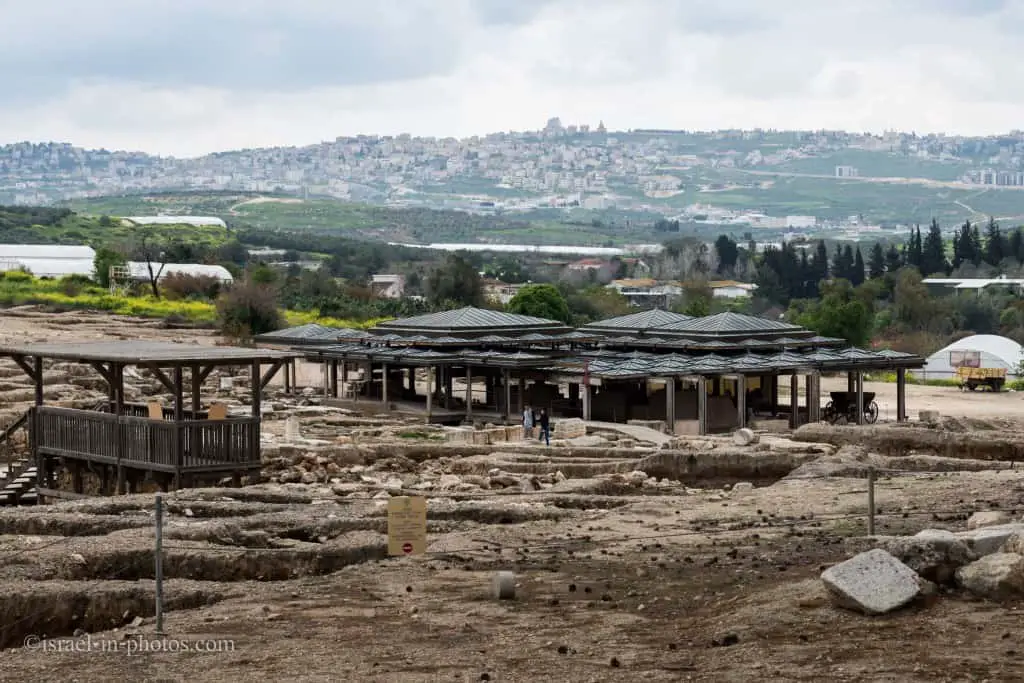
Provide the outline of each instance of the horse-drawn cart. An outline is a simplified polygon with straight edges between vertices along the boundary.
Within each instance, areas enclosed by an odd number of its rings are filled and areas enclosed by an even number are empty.
[[[830,423],[835,423],[841,419],[845,419],[849,423],[857,423],[857,392],[830,392],[831,399],[824,408],[822,415],[823,419]],[[864,422],[871,425],[877,421],[879,414],[879,408],[875,400],[875,392],[863,392],[863,401]]]

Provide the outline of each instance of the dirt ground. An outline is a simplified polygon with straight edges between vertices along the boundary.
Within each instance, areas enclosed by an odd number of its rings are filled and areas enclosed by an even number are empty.
[[[279,447],[272,458],[290,466],[313,453],[332,476],[314,483],[270,483],[242,488],[167,493],[164,544],[165,634],[156,635],[153,614],[153,496],[142,495],[0,511],[0,680],[232,681],[253,678],[310,681],[992,681],[1024,680],[1024,637],[1019,628],[1021,602],[987,603],[952,588],[885,617],[867,617],[831,606],[818,578],[823,569],[873,545],[866,537],[867,489],[864,479],[837,477],[785,479],[753,488],[635,478],[629,470],[657,451],[652,445],[579,449],[508,443],[480,456],[480,474],[468,475],[464,454],[436,455],[388,440],[387,428],[349,413],[316,427],[317,440]],[[998,509],[1019,520],[1024,512],[1024,471],[1004,470],[881,477],[875,490],[878,534],[906,534],[930,527],[962,531],[970,513]],[[0,319],[0,342],[117,337],[184,338],[192,333],[86,314],[45,317],[4,313]],[[394,477],[405,494],[447,475],[459,485],[428,488],[428,554],[409,558],[386,558],[384,508]],[[907,386],[908,410],[936,409],[945,415],[1024,419],[1018,394],[963,394],[951,388]],[[765,437],[757,458],[787,449],[805,459],[832,448]],[[561,468],[578,473],[536,486],[495,486],[494,480]],[[499,601],[490,592],[497,571],[514,571],[517,583],[515,600]],[[683,456],[733,448],[727,437],[675,446]],[[869,384],[864,389],[877,392],[883,420],[895,413],[895,385]],[[845,389],[845,380],[826,379],[822,391]],[[344,434],[345,444],[323,445],[333,433]]]

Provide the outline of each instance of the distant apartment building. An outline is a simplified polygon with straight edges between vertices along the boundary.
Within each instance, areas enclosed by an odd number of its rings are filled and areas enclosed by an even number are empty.
[[[371,291],[374,296],[381,298],[394,299],[398,299],[404,297],[405,277],[400,274],[377,274],[372,276],[370,286]]]
[[[484,295],[487,299],[506,305],[511,301],[525,284],[511,284],[496,280],[484,279],[483,284]]]
[[[757,288],[756,284],[738,282],[731,280],[726,280],[722,281],[714,281],[707,283],[712,291],[713,297],[718,298],[737,299],[752,296]]]
[[[846,165],[837,165],[835,168],[835,177],[840,178],[850,178],[859,177],[859,170],[857,167]]]
[[[965,182],[971,184],[1012,187],[1024,186],[1024,172],[1020,171],[999,171],[991,169],[981,169],[969,171],[962,179]]]
[[[654,307],[667,308],[672,300],[680,296],[684,290],[678,282],[661,282],[648,278],[636,278],[634,279],[622,279],[612,281],[607,287],[616,291],[628,300],[630,305],[642,307]]]
[[[571,263],[567,266],[567,270],[577,272],[599,271],[609,265],[608,261],[598,258],[585,258]]]

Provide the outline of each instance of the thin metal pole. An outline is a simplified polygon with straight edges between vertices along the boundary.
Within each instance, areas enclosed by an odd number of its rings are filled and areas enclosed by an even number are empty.
[[[156,632],[159,636],[163,634],[163,582],[162,559],[162,516],[163,512],[162,495],[158,492],[155,497],[155,606]]]
[[[875,469],[869,466],[868,473],[868,536],[874,536],[875,532]]]

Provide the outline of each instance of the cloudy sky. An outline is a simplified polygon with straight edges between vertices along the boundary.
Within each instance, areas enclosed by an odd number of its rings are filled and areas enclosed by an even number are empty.
[[[619,129],[639,127],[706,129],[737,127],[892,129],[984,134],[1024,127],[1024,68],[1018,58],[1024,29],[1024,0],[464,0],[0,0],[0,142],[61,140],[83,145],[187,156],[240,147],[304,144],[360,132],[463,136],[499,130],[537,129],[550,117]]]

